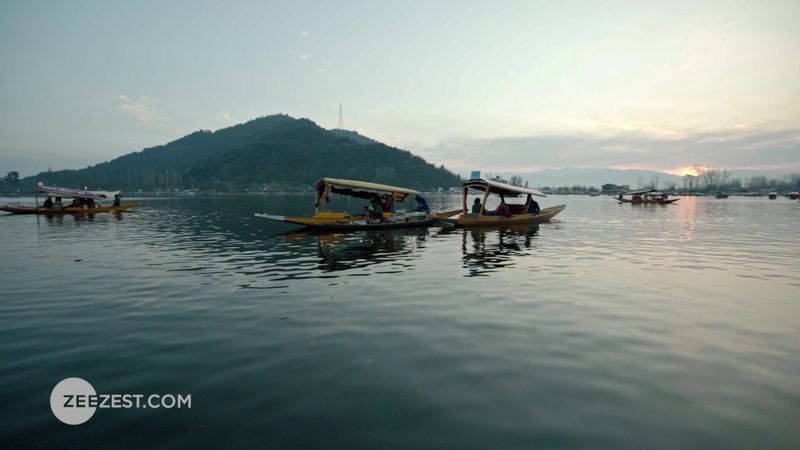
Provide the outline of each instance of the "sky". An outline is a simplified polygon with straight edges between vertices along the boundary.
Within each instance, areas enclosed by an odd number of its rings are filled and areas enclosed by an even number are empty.
[[[528,172],[547,168],[598,167],[654,169],[678,173],[692,165],[733,168],[800,170],[800,1],[434,1],[283,1],[145,1],[88,1],[0,1],[0,173],[15,170],[26,176],[48,169],[80,168],[175,139],[198,129],[219,129],[261,116],[282,113],[309,118],[325,128],[336,128],[341,101],[345,128],[413,152],[463,174],[471,170]]]

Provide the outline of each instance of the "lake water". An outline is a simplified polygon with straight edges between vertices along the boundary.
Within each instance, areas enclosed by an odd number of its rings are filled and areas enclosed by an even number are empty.
[[[311,196],[150,199],[136,213],[74,217],[0,216],[1,337],[0,447],[187,448],[582,448],[800,448],[800,203],[790,200],[685,198],[670,206],[621,205],[606,197],[547,197],[541,207],[564,203],[568,208],[551,223],[526,229],[467,231],[435,228],[342,234],[313,234],[253,217],[253,212],[310,213]],[[100,409],[86,424],[62,425],[50,411],[49,396],[56,383],[69,376],[87,379],[99,393],[191,393],[192,409]],[[460,205],[460,197],[443,195],[430,198],[433,207]]]

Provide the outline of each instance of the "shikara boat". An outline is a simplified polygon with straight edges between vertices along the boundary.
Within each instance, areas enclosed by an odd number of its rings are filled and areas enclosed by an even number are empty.
[[[724,192],[720,191],[719,191],[715,193],[715,198],[718,199],[726,199],[728,198],[728,194]]]
[[[427,204],[418,191],[411,189],[362,181],[331,178],[321,178],[315,185],[315,212],[313,216],[299,217],[262,213],[254,216],[264,219],[321,229],[344,230],[385,229],[432,226],[439,214],[453,214],[457,211],[447,211],[439,213],[432,213],[427,210]],[[348,212],[334,212],[325,210],[332,193],[371,201],[372,206],[359,214],[352,214]],[[417,210],[408,210],[398,207],[410,196],[414,196],[418,206]]]
[[[644,189],[642,190],[631,191],[624,193],[620,193],[616,199],[619,203],[646,204],[660,204],[664,205],[673,203],[679,200],[679,198],[670,198],[665,194],[653,189]]]
[[[515,186],[495,181],[477,178],[463,182],[463,208],[448,216],[446,212],[436,214],[440,222],[460,227],[505,226],[542,223],[549,220],[565,209],[566,205],[553,206],[539,210],[533,196],[545,197],[547,196],[538,190]],[[468,207],[468,197],[470,190],[483,191],[483,196],[479,211],[473,213]],[[500,195],[501,205],[493,211],[486,210],[486,203],[490,194]],[[520,197],[524,195],[526,199],[525,203],[519,204],[506,204],[504,199]]]
[[[41,181],[34,192],[36,199],[36,206],[21,206],[7,205],[0,207],[0,211],[4,211],[15,214],[42,214],[47,215],[70,214],[88,214],[125,211],[142,205],[141,203],[125,204],[116,204],[121,197],[121,192],[96,191],[46,186]],[[110,200],[114,200],[115,204],[109,205],[103,205],[96,202],[96,200]],[[45,194],[47,199],[43,204],[39,205],[39,194]],[[71,204],[65,205],[61,202],[61,198],[74,200]],[[53,196],[56,200],[52,200]]]
[[[7,205],[0,207],[0,211],[3,211],[15,214],[42,214],[46,215],[65,214],[88,214],[112,212],[120,212],[130,210],[143,204],[126,204],[118,206],[100,206],[92,208],[65,207],[58,210],[51,208],[27,206],[17,206]]]

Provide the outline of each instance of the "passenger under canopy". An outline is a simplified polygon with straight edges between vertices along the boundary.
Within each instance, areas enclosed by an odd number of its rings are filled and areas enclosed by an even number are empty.
[[[402,203],[408,195],[420,195],[421,193],[415,190],[375,183],[359,181],[330,178],[322,178],[316,182],[316,199],[315,206],[319,212],[320,207],[330,202],[330,194],[332,193],[369,200],[381,196],[381,193],[393,196],[393,202]],[[324,198],[324,202],[320,201]]]

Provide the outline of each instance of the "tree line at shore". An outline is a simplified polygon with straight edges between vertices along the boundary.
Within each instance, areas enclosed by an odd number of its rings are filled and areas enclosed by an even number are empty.
[[[640,178],[635,186],[619,185],[609,183],[599,187],[575,184],[570,186],[538,186],[543,192],[560,195],[580,195],[606,193],[616,193],[628,190],[649,189],[661,190],[668,193],[695,193],[712,194],[716,192],[740,193],[749,192],[762,192],[773,191],[787,193],[800,191],[800,173],[794,173],[778,177],[769,177],[762,175],[743,178],[733,176],[732,172],[726,169],[702,168],[694,166],[691,174],[683,175],[680,183],[670,180],[662,180],[659,176],[654,176],[647,180]],[[509,178],[508,183],[517,186],[528,187],[530,183],[519,175],[513,175]],[[494,177],[498,181],[506,181],[499,177]]]
[[[46,179],[49,184],[66,187],[107,186],[128,192],[172,192],[176,190],[197,189],[212,190],[220,192],[251,192],[285,190],[306,190],[310,184],[299,186],[273,180],[269,182],[238,183],[219,180],[210,184],[196,182],[192,176],[172,169],[160,170],[131,170],[108,174],[97,174],[90,176],[73,171],[46,172],[38,177]],[[685,193],[689,192],[711,194],[718,191],[732,193],[773,191],[786,193],[800,191],[800,173],[794,173],[780,177],[768,177],[761,175],[744,178],[733,177],[730,172],[724,169],[707,169],[695,175],[687,175],[682,178],[682,183],[662,180],[656,176],[647,181],[640,180],[633,189],[656,189],[671,193]],[[610,189],[575,184],[570,186],[548,186],[538,187],[548,193],[566,195],[597,194],[603,192],[611,192],[623,190],[621,186],[609,184]],[[34,187],[33,178],[29,177],[28,182],[24,182],[17,171],[9,171],[0,181],[0,193],[30,193]],[[370,178],[378,180],[390,179],[395,170],[380,166]],[[515,175],[510,178],[509,183],[514,185],[528,187],[529,183],[521,177]],[[455,174],[444,182],[459,182]],[[437,180],[428,180],[429,186],[433,187]]]
[[[694,166],[689,174],[683,176],[680,183],[672,181],[661,181],[657,176],[646,182],[639,181],[637,188],[646,189],[658,189],[667,192],[691,192],[706,193],[725,192],[734,193],[767,191],[788,192],[795,192],[800,190],[800,173],[793,173],[778,177],[770,177],[759,175],[743,178],[734,176],[732,172],[726,169],[710,168],[701,168]]]

